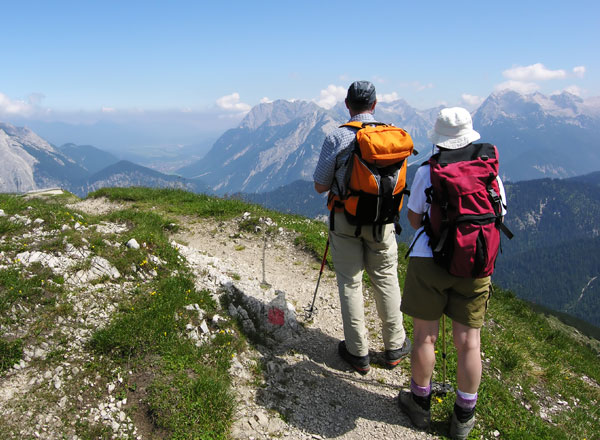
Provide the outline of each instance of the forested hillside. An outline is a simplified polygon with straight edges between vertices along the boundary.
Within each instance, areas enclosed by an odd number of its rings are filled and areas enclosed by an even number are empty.
[[[503,240],[503,254],[499,257],[495,277],[497,283],[518,293],[520,297],[575,316],[600,327],[600,194],[598,190],[600,172],[567,180],[543,179],[506,185],[509,210],[506,222],[515,233],[514,240]]]

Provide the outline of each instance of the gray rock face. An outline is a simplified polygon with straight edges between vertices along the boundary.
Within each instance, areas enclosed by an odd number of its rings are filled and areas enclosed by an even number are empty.
[[[36,188],[33,173],[34,166],[37,162],[36,159],[19,146],[15,139],[9,136],[4,130],[0,129],[0,157],[2,157],[2,161],[0,161],[0,191],[5,192],[25,192]]]
[[[0,162],[0,192],[26,192],[40,188],[56,186],[69,187],[72,181],[83,178],[87,172],[64,155],[53,148],[50,144],[30,130],[26,128],[15,127],[9,124],[0,123]]]
[[[322,142],[327,132],[339,125],[331,113],[312,103],[277,101],[273,103],[258,106],[250,112],[239,128],[229,130],[219,138],[210,152],[201,161],[179,170],[182,175],[192,178],[200,178],[214,190],[220,193],[243,191],[248,192],[264,191],[278,187],[299,179],[310,180],[316,163]]]

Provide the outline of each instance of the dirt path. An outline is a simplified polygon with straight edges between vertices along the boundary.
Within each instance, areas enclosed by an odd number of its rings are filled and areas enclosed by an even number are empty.
[[[324,271],[316,303],[317,311],[310,323],[305,321],[304,310],[312,301],[320,266],[319,260],[294,244],[292,233],[282,231],[266,239],[262,236],[250,233],[240,233],[237,221],[217,222],[212,220],[186,221],[187,226],[172,238],[197,253],[217,258],[221,267],[229,267],[235,283],[259,283],[275,295],[277,290],[285,292],[287,300],[294,305],[301,327],[298,335],[272,348],[260,346],[235,361],[233,369],[234,387],[238,397],[238,411],[233,431],[234,438],[242,439],[291,438],[295,439],[322,438],[351,439],[413,439],[434,438],[425,433],[413,429],[409,421],[398,409],[396,398],[400,388],[408,383],[409,359],[392,371],[373,365],[370,373],[363,377],[349,368],[337,355],[337,342],[343,338],[343,334],[335,276],[328,268]],[[367,319],[371,341],[372,358],[375,363],[382,358],[383,345],[380,334],[380,326],[372,298],[367,298]],[[262,373],[258,381],[251,371],[257,371],[257,364]]]

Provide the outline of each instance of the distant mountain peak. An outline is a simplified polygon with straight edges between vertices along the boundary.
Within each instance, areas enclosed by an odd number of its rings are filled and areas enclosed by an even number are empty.
[[[277,100],[269,103],[262,103],[252,108],[252,109],[241,122],[239,128],[254,130],[266,123],[270,126],[284,125],[294,120],[311,113],[315,113],[323,110],[314,103],[306,101],[297,101]]]
[[[56,150],[49,143],[27,128],[23,127],[16,127],[10,124],[0,123],[0,176],[0,192],[25,192],[43,187],[56,186],[66,187],[71,180],[82,178],[85,174],[85,170],[76,164],[72,160]]]
[[[550,116],[561,118],[575,118],[582,115],[596,117],[600,114],[600,106],[597,98],[584,99],[567,91],[550,95],[545,95],[539,92],[527,94],[522,94],[513,90],[505,89],[491,94],[478,109],[477,112],[482,118],[482,122],[490,120],[497,116],[522,115],[531,114],[537,112]]]
[[[57,151],[48,142],[26,127],[17,127],[7,123],[0,122],[0,130],[4,131],[9,136],[16,140],[20,143],[37,149],[54,153]]]

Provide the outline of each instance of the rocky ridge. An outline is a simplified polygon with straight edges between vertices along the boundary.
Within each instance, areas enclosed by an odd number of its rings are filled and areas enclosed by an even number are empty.
[[[326,269],[319,288],[316,312],[311,320],[306,320],[304,311],[312,300],[319,264],[314,257],[296,246],[293,233],[265,218],[261,219],[255,233],[240,233],[239,225],[243,217],[228,222],[191,218],[181,219],[182,230],[172,237],[172,244],[195,272],[197,288],[208,289],[213,296],[230,295],[230,307],[209,318],[195,303],[186,306],[197,311],[199,325],[186,328],[187,336],[199,345],[218,329],[218,322],[230,315],[237,317],[256,344],[232,360],[231,374],[238,404],[231,436],[236,439],[294,438],[387,439],[433,438],[426,433],[416,431],[398,409],[395,399],[400,388],[407,383],[408,360],[394,370],[375,367],[363,378],[349,369],[336,353],[337,342],[343,337],[338,299],[333,274]],[[0,376],[0,423],[7,438],[77,439],[76,427],[82,424],[101,424],[113,438],[157,438],[150,428],[135,417],[136,397],[124,391],[123,384],[130,379],[131,372],[118,368],[88,373],[87,367],[99,359],[85,348],[91,334],[108,323],[122,301],[137,292],[136,288],[157,275],[153,269],[164,263],[147,252],[151,264],[137,269],[134,276],[123,276],[109,261],[93,260],[90,253],[92,245],[84,239],[87,231],[103,234],[109,246],[120,248],[145,245],[115,238],[127,236],[126,226],[109,222],[93,225],[81,224],[76,211],[103,212],[119,208],[104,200],[89,199],[67,207],[73,212],[72,219],[61,227],[81,232],[83,239],[77,243],[64,242],[53,252],[24,250],[1,240],[0,267],[17,268],[26,274],[31,265],[41,265],[56,273],[64,274],[67,293],[58,299],[57,309],[66,308],[72,311],[65,317],[58,313],[42,324],[36,317],[37,307],[16,304],[0,330],[7,337],[18,337],[36,329],[45,334],[40,342],[24,348],[24,358]],[[33,243],[51,239],[59,233],[45,228],[43,221],[24,215],[10,219],[27,225],[26,239]],[[373,300],[367,301],[374,362],[379,362],[383,348]],[[275,233],[263,233],[267,228]]]

